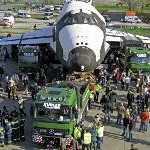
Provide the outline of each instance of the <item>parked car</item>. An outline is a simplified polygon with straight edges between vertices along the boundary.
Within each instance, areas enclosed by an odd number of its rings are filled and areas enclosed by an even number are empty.
[[[141,19],[140,19],[136,16],[125,16],[125,22],[132,23],[141,23],[142,22]]]
[[[14,24],[15,20],[15,19],[12,13],[5,13],[3,19],[4,20],[8,20],[9,24],[12,25]]]
[[[54,5],[50,5],[50,10],[53,11],[54,11]]]
[[[27,10],[19,10],[17,16],[15,17],[24,18],[31,18],[31,14],[30,16],[26,11]]]
[[[12,23],[7,19],[0,19],[0,26],[12,26]]]
[[[60,11],[62,9],[62,5],[54,5],[54,10]]]
[[[44,19],[47,20],[48,20],[53,17],[53,13],[51,12],[44,12]]]

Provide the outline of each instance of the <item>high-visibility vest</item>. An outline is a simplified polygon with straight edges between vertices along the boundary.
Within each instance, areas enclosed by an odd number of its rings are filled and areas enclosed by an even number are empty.
[[[2,127],[0,127],[0,138],[4,138],[4,128]]]
[[[18,104],[19,102],[19,108],[22,109],[23,109],[23,99],[19,99]]]
[[[91,100],[94,96],[92,92],[91,93],[90,91],[89,97]]]
[[[90,144],[91,142],[91,134],[89,133],[84,133],[83,138],[83,144]]]
[[[74,137],[76,140],[80,138],[81,136],[81,131],[76,127],[74,130]]]
[[[100,85],[98,84],[96,84],[96,86],[95,91],[99,93],[100,92],[102,92],[102,89]]]

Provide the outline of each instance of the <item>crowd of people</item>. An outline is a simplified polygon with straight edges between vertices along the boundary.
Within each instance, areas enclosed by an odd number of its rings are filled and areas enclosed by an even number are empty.
[[[76,141],[76,149],[78,150],[81,148],[78,146],[82,145],[82,150],[85,150],[87,147],[87,150],[95,150],[99,149],[101,150],[102,148],[104,132],[104,125],[101,119],[99,114],[97,114],[94,119],[93,121],[93,125],[91,127],[87,128],[85,128],[85,126],[82,122],[76,125],[75,129],[74,130],[74,138]]]
[[[33,99],[38,91],[35,92],[36,84],[33,84],[31,88],[29,88],[29,80],[28,76],[24,74],[22,76],[18,76],[20,75],[16,73],[14,75],[8,76],[2,78],[4,85],[3,83],[3,87],[1,83],[1,88],[3,93],[7,93],[8,99],[11,99],[17,102],[17,105],[11,106],[6,106],[0,107],[0,146],[2,146],[2,147],[6,144],[17,143],[15,142],[24,141],[25,139],[24,131],[25,127],[25,122],[26,116],[24,104],[24,100],[21,94],[20,93],[21,90],[24,90],[24,95],[26,95],[27,97],[29,89],[33,89],[32,90],[31,94]]]
[[[150,77],[146,76],[138,75],[136,81],[132,82],[131,76],[126,74],[123,70],[122,73],[117,65],[113,74],[109,73],[108,69],[100,69],[98,74],[96,76],[95,81],[93,85],[89,86],[90,93],[89,98],[89,109],[91,109],[93,103],[100,104],[100,113],[104,115],[97,114],[94,119],[91,127],[87,127],[82,123],[77,124],[74,130],[73,136],[76,142],[75,149],[80,149],[81,144],[83,149],[98,149],[102,150],[104,131],[104,124],[107,124],[111,126],[112,120],[112,114],[117,111],[116,121],[116,125],[123,128],[121,135],[126,139],[132,142],[132,139],[134,132],[137,128],[137,123],[138,117],[140,120],[140,127],[138,128],[139,132],[149,132],[149,126],[150,114],[149,109],[150,87]],[[35,101],[36,95],[41,88],[41,86],[46,85],[46,77],[45,72],[46,68],[41,70],[42,74],[36,75],[35,81],[33,84],[29,84],[29,79],[28,75],[24,74],[18,74],[16,73],[10,76],[4,76],[4,70],[1,66],[0,71],[0,81],[4,81],[5,84],[0,86],[4,88],[4,92],[7,92],[8,99],[12,99],[18,101],[18,107],[10,111],[9,112],[5,105],[0,112],[0,143],[3,147],[6,140],[8,145],[12,142],[16,142],[21,140],[25,140],[24,132],[26,112],[25,114],[24,109],[24,101],[22,97],[19,93],[23,90],[25,95],[28,96],[31,91],[31,98]],[[127,95],[124,95],[124,100],[121,100],[118,95],[117,91],[126,91]],[[62,71],[61,69],[59,72],[59,77],[61,77]],[[104,94],[101,97],[99,96],[102,90]],[[40,76],[44,76],[42,80],[40,80]],[[42,81],[41,83],[37,82]],[[57,80],[56,78],[53,80]]]
[[[25,139],[24,131],[25,127],[25,118],[26,114],[24,113],[23,109],[18,106],[19,108],[19,109],[15,107],[11,110],[5,106],[4,105],[1,111],[0,109],[0,146],[2,146],[2,147],[6,144],[11,144],[12,142],[15,143],[20,141],[24,141]]]

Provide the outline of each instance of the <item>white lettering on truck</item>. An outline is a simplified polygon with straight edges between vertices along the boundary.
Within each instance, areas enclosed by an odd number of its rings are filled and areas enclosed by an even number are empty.
[[[58,104],[49,103],[45,103],[42,105],[46,108],[53,109],[60,109],[60,106],[62,105]]]

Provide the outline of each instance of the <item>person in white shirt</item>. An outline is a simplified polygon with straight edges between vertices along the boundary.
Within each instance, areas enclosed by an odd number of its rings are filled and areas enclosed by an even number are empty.
[[[128,90],[129,87],[131,82],[131,78],[128,76],[126,76],[125,79],[126,90]]]
[[[100,150],[102,150],[103,141],[104,131],[104,126],[102,121],[100,120],[97,126],[97,148]]]

